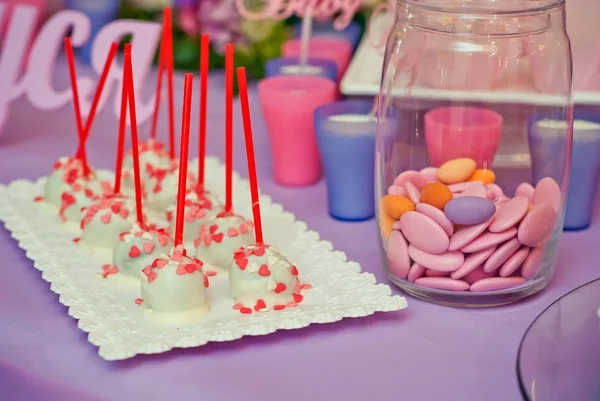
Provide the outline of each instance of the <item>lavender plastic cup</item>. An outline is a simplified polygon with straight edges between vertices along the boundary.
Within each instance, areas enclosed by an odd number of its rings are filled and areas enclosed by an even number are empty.
[[[266,64],[266,77],[272,77],[282,75],[301,75],[320,76],[336,82],[337,76],[337,65],[333,61],[321,58],[308,58],[306,66],[300,66],[300,57],[282,57],[269,60]]]
[[[334,218],[349,221],[358,221],[372,218],[375,212],[374,203],[374,178],[376,119],[369,114],[373,107],[372,103],[367,101],[351,100],[322,105],[314,111],[316,133],[327,185],[329,214]]]
[[[311,36],[320,37],[327,37],[343,39],[350,43],[355,50],[360,41],[362,34],[362,30],[360,24],[352,22],[345,28],[339,31],[335,29],[331,21],[316,21],[318,22],[313,22]],[[302,24],[300,23],[294,26],[294,37],[301,38]]]

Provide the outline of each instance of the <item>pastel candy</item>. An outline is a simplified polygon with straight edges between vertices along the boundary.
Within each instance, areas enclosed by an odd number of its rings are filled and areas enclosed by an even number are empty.
[[[477,225],[485,222],[493,216],[496,211],[496,208],[493,202],[485,198],[473,196],[464,196],[450,201],[445,205],[444,212],[449,220],[456,224],[463,225]]]
[[[530,202],[533,200],[533,196],[535,191],[534,187],[531,184],[523,182],[516,189],[515,196],[523,196],[527,198]]]
[[[437,182],[437,176],[438,168],[434,167],[427,167],[419,171],[420,174],[426,178],[427,183],[433,182]]]
[[[476,162],[469,158],[461,158],[448,161],[438,168],[438,180],[446,184],[452,184],[468,180],[472,175],[476,168]]]
[[[470,196],[475,197],[486,198],[487,200],[487,192],[486,188],[482,183],[478,182],[475,183],[477,184],[469,187],[461,193],[457,195],[457,197]]]
[[[482,182],[485,184],[491,184],[495,182],[495,174],[492,170],[486,169],[476,169],[472,175],[469,179],[469,181],[477,181]]]
[[[495,272],[484,272],[482,267],[479,267],[468,274],[461,279],[465,281],[471,285],[476,282],[487,278],[495,276]]]
[[[489,232],[497,233],[502,232],[516,225],[527,213],[529,204],[529,200],[524,196],[516,196],[516,197],[504,203],[497,213],[492,223],[489,228]]]
[[[379,213],[378,215],[381,235],[386,239],[388,239],[390,235],[390,234],[393,230],[392,226],[395,220],[391,217],[385,213],[380,203],[379,209]]]
[[[523,284],[526,280],[522,277],[493,277],[489,278],[485,278],[474,283],[470,287],[470,291],[475,292],[483,292],[501,290],[511,288]]]
[[[525,279],[530,280],[534,278],[540,270],[542,265],[543,247],[538,247],[532,249],[523,263],[521,267],[521,274]]]
[[[411,200],[406,197],[398,195],[386,195],[381,199],[382,206],[385,213],[396,220],[401,218],[401,216],[406,212],[415,210],[415,204]]]
[[[447,187],[454,193],[459,193],[465,191],[467,188],[480,185],[480,183],[479,182],[466,181],[462,182],[461,182],[450,185]]]
[[[491,219],[486,222],[476,225],[462,228],[458,230],[454,233],[450,239],[450,243],[448,249],[450,251],[454,251],[459,249],[463,247],[470,242],[476,238],[483,232],[484,232],[491,223],[493,219]]]
[[[408,249],[410,257],[417,263],[427,268],[435,270],[451,272],[457,270],[464,262],[464,254],[458,251],[448,252],[441,254],[431,254],[417,248],[411,244]]]
[[[556,219],[556,211],[549,205],[544,203],[535,205],[526,215],[519,226],[518,233],[518,240],[524,245],[532,247],[540,245],[549,237],[553,230]]]
[[[501,187],[494,183],[486,185],[486,197],[491,200],[494,200],[501,197],[503,194]]]
[[[428,277],[448,277],[450,273],[448,272],[439,271],[430,269],[427,269],[425,272],[425,276]]]
[[[411,267],[408,276],[407,280],[412,283],[413,283],[419,278],[423,276],[426,270],[426,268],[421,265],[417,264],[419,263],[414,263]]]
[[[470,287],[468,283],[462,280],[455,280],[450,278],[444,277],[423,277],[416,280],[414,284],[424,287],[436,289],[452,291],[466,291]]]
[[[513,274],[522,264],[527,257],[530,251],[530,247],[522,246],[519,250],[512,255],[501,267],[499,273],[500,277],[507,277]]]
[[[544,204],[548,204],[553,208],[555,212],[558,212],[560,205],[561,197],[561,193],[559,185],[557,184],[555,180],[549,177],[545,177],[538,182],[535,188],[532,201],[533,205]]]
[[[444,207],[449,201],[453,199],[453,195],[449,188],[445,185],[441,183],[437,182],[432,182],[423,187],[421,191],[420,196],[421,202],[431,205],[439,209],[444,209]]]
[[[392,273],[399,278],[406,279],[410,268],[410,259],[408,253],[408,246],[404,237],[399,231],[393,231],[390,235],[387,244],[387,251],[388,265]]]
[[[466,257],[464,262],[462,266],[451,274],[451,278],[456,279],[460,279],[469,274],[473,271],[479,267],[492,255],[497,247],[493,246],[491,247],[472,254]]]
[[[406,182],[410,182],[419,190],[427,184],[427,180],[423,175],[418,172],[413,170],[409,170],[402,173],[398,175],[394,181],[394,185],[404,187]]]
[[[504,242],[516,236],[517,232],[516,228],[513,227],[501,233],[494,233],[486,232],[482,234],[474,240],[461,249],[462,252],[469,253],[476,252],[495,246]]]
[[[388,188],[388,195],[393,195],[406,196],[407,194],[406,190],[402,187],[394,185],[393,185]]]
[[[508,260],[517,250],[521,245],[516,237],[512,239],[499,247],[497,249],[487,260],[484,265],[483,268],[485,272],[490,272],[495,270]]]
[[[454,227],[452,223],[441,210],[435,207],[428,204],[422,203],[418,203],[415,209],[418,212],[423,214],[432,219],[439,224],[449,237],[453,235],[454,231]]]
[[[407,192],[407,196],[408,196],[410,200],[416,204],[420,202],[420,193],[417,187],[412,183],[408,181],[404,183],[404,186]]]
[[[444,252],[448,249],[449,242],[449,238],[444,229],[432,219],[420,213],[411,211],[404,214],[400,221],[400,226],[405,238],[412,244],[418,248],[428,253],[436,254],[440,254]]]

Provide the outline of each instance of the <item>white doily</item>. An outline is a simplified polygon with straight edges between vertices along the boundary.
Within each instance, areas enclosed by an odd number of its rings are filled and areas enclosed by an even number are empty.
[[[318,232],[307,230],[306,224],[296,220],[293,215],[264,195],[260,196],[265,241],[280,248],[299,269],[301,281],[314,287],[305,293],[305,298],[296,308],[244,315],[232,309],[233,301],[229,294],[227,274],[211,277],[209,292],[212,307],[209,316],[196,323],[178,327],[158,324],[145,319],[142,309],[134,302],[140,295],[140,288],[124,286],[114,280],[100,278],[101,265],[111,262],[104,257],[91,255],[72,241],[79,233],[66,230],[53,213],[32,200],[42,194],[45,177],[36,182],[17,180],[6,186],[0,185],[0,218],[45,280],[49,282],[51,290],[58,294],[60,302],[69,308],[69,315],[79,320],[78,327],[89,333],[88,340],[99,348],[99,355],[106,360],[120,360],[143,354],[161,353],[176,347],[184,348],[200,346],[212,341],[221,342],[235,340],[245,335],[265,335],[280,329],[295,329],[305,327],[313,323],[328,323],[338,321],[346,317],[363,317],[379,312],[396,311],[406,307],[405,297],[392,296],[389,285],[377,284],[373,274],[362,273],[358,263],[347,261],[345,253],[334,250],[330,242],[320,240]],[[206,159],[207,187],[222,200],[224,192],[224,166],[215,158],[210,157]],[[249,183],[234,173],[235,211],[244,216],[251,217]],[[105,170],[101,175],[110,176]]]

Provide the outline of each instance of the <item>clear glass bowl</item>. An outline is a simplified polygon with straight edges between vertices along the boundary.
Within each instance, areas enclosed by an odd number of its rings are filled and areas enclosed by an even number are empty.
[[[570,44],[565,31],[564,0],[509,0],[501,2],[490,0],[453,1],[449,0],[398,0],[395,22],[387,43],[379,98],[376,155],[376,194],[384,260],[389,278],[408,293],[428,301],[457,306],[488,306],[508,303],[540,291],[553,276],[558,241],[562,227],[572,136],[572,78]]]
[[[549,401],[575,400],[580,401],[596,401],[600,399],[600,318],[597,311],[600,306],[600,280],[595,280],[570,292],[553,303],[536,318],[526,332],[519,347],[517,367],[520,387],[526,400]]]

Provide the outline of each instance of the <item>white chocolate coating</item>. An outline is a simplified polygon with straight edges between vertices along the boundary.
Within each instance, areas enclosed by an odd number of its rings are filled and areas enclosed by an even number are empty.
[[[53,170],[48,177],[44,189],[44,200],[49,204],[57,207],[61,207],[61,197],[63,192],[69,190],[75,181],[83,176],[83,170],[81,161],[79,159],[72,157],[61,157],[54,165]]]
[[[82,239],[87,245],[92,245],[112,249],[119,243],[121,233],[129,231],[136,220],[135,205],[132,199],[121,195],[116,196],[111,195],[104,196],[94,203],[84,211],[84,216],[81,221]]]
[[[302,286],[298,277],[298,271],[277,248],[270,246],[260,246],[255,244],[247,246],[236,251],[229,273],[230,288],[235,301],[247,308],[257,311],[263,311],[271,309],[282,309],[287,306],[294,306],[303,299],[301,292]]]
[[[59,208],[59,217],[64,221],[80,222],[83,217],[83,211],[97,201],[103,196],[112,192],[112,185],[106,181],[101,181],[92,175],[89,179],[80,178],[76,180],[70,188],[64,191],[61,196],[61,202]]]
[[[169,206],[176,202],[178,188],[179,170],[176,163],[172,163],[168,169],[161,169],[153,172],[144,184],[146,199],[145,205],[160,214],[165,215]],[[186,184],[188,190],[196,187],[196,176],[192,173],[188,173]]]
[[[142,271],[141,289],[144,307],[160,312],[171,314],[195,310],[208,309],[210,304],[205,290],[209,285],[208,277],[204,274],[201,261],[195,258],[191,258],[183,254],[183,247],[179,246],[170,253],[161,255]]]
[[[200,227],[199,236],[194,241],[194,246],[196,249],[196,256],[208,264],[218,269],[224,270],[228,270],[232,263],[234,252],[240,248],[254,243],[253,223],[238,215],[231,215],[223,216],[220,213],[216,218],[212,219],[204,224]]]
[[[166,232],[141,228],[136,222],[129,231],[120,235],[118,244],[113,248],[113,263],[111,267],[117,267],[113,269],[108,274],[122,274],[138,280],[140,279],[142,270],[153,262],[159,255],[168,253],[173,247],[173,241]]]
[[[162,169],[168,169],[171,165],[171,159],[163,144],[154,140],[150,139],[146,142],[140,142],[138,147],[139,151],[140,172],[140,176],[142,184],[146,182],[155,171]],[[134,188],[133,153],[131,149],[125,156],[123,162],[123,186],[131,192]]]
[[[184,228],[183,237],[187,239],[196,239],[199,235],[201,226],[205,224],[217,216],[222,207],[216,196],[206,190],[199,198],[197,190],[187,190],[184,213]],[[166,219],[169,225],[169,232],[174,236],[176,221],[176,203],[171,205],[167,208]]]

